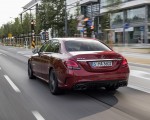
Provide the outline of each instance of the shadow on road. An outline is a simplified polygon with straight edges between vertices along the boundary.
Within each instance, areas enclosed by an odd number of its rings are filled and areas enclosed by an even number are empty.
[[[65,91],[65,93],[64,94],[55,96],[50,93],[49,89],[48,84],[42,81],[42,80],[37,79],[32,81],[31,82],[31,83],[36,90],[38,89],[38,94],[42,102],[43,103],[39,103],[40,105],[45,104],[45,109],[52,108],[54,111],[53,115],[57,113],[57,117],[60,117],[60,120],[75,120],[89,116],[97,113],[105,111],[109,109],[118,103],[118,99],[115,97],[115,93],[117,92],[109,92],[104,89],[95,90],[85,91]],[[44,92],[46,93],[42,93],[42,91]],[[48,104],[45,103],[47,102]],[[37,86],[38,88],[36,88]],[[59,118],[57,119],[59,120]],[[45,90],[42,90],[43,89]]]

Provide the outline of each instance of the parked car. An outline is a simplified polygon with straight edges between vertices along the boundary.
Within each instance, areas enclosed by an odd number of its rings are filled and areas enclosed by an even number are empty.
[[[31,56],[28,61],[28,74],[30,79],[32,79],[36,77],[41,79],[49,83],[49,87],[52,94],[57,94],[66,89],[85,90],[91,88],[95,88],[104,87],[108,90],[115,90],[121,87],[127,86],[128,82],[129,73],[129,69],[127,61],[123,56],[117,53],[101,42],[97,40],[93,39],[81,38],[55,38],[51,40],[44,43],[42,47],[38,50],[38,49],[34,50],[35,54]]]

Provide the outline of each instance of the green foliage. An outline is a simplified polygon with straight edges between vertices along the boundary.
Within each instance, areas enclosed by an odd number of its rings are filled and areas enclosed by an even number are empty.
[[[109,29],[110,27],[110,17],[109,13],[107,13],[102,16],[101,17],[101,28],[103,32],[104,30],[105,29]]]
[[[65,0],[42,0],[40,5],[39,5],[37,9],[35,31],[38,35],[42,29],[47,30],[50,28],[52,28],[52,34],[55,33],[56,37],[59,37],[64,36],[65,17],[65,11],[66,13],[64,2],[65,4]],[[9,22],[0,27],[0,37],[5,36],[7,37],[9,33],[12,33],[14,37],[15,36],[19,36],[22,34],[26,34],[31,33],[31,21],[33,17],[33,15],[28,13],[24,13],[22,19],[18,18],[16,18],[15,17],[14,22]],[[69,36],[74,36],[74,34],[76,34],[80,31],[77,31],[77,26],[78,22],[76,18],[80,15],[80,7],[78,2],[77,4],[77,8],[74,14],[75,15],[68,15],[68,20]]]
[[[0,32],[1,30],[1,35],[0,36],[3,37],[7,37],[10,32],[13,36],[20,36],[22,34],[27,34],[32,31],[31,30],[30,28],[31,26],[31,19],[32,15],[29,15],[27,12],[23,17],[22,22],[21,24],[21,19],[17,17],[17,18],[14,19],[14,22],[9,22],[5,24],[2,26],[1,25]]]
[[[79,35],[81,33],[77,30],[77,26],[79,21],[78,22],[77,18],[80,14],[81,9],[79,3],[80,2],[77,2],[75,7],[76,7],[74,14],[75,15],[71,14],[69,16],[69,11],[68,14],[69,18],[68,23],[68,34],[71,38],[72,37],[76,35]]]
[[[22,33],[22,29],[21,22],[19,18],[15,18],[15,22],[10,26],[12,26],[11,31],[12,34],[16,36],[18,36]]]
[[[104,30],[105,29],[109,29],[110,27],[110,12],[111,14],[114,9],[116,12],[116,8],[119,8],[119,6],[122,1],[120,0],[106,0],[108,5],[110,5],[108,8],[107,6],[108,12],[106,13],[102,16],[101,17],[101,28],[103,32]]]
[[[78,22],[76,18],[73,18],[73,15],[71,15],[68,21],[68,36],[72,37],[76,35],[74,34],[78,34],[77,27]]]
[[[10,33],[14,36],[17,36],[21,34],[22,30],[21,23],[20,24],[20,19],[19,18],[15,18],[15,21],[13,22],[9,22],[7,23],[2,26],[1,27],[0,29],[1,33],[0,37],[8,37],[9,32]]]
[[[26,34],[30,33],[31,31],[31,18],[29,17],[31,17],[27,12],[23,17],[22,27],[23,29],[23,33]]]
[[[57,31],[58,35],[58,36],[62,36],[64,33],[63,34],[64,20],[65,12],[64,5],[64,1],[66,0],[42,0],[42,4],[39,7],[38,16],[39,24],[40,22],[39,28],[46,30],[50,28],[54,28],[52,29],[53,33],[55,31]]]

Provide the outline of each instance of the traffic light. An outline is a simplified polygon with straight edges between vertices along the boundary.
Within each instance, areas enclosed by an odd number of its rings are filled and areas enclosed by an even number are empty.
[[[34,22],[35,21],[31,20],[31,30],[34,30]]]
[[[85,20],[85,24],[86,28],[90,28],[92,25],[92,20],[87,20],[86,22]]]
[[[91,30],[94,30],[94,25],[91,25]]]
[[[87,20],[86,23],[86,28],[88,28],[92,30],[94,30],[94,26],[92,22],[92,20]]]

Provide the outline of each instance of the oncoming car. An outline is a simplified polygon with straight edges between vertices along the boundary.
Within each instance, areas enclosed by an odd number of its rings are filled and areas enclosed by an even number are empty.
[[[123,56],[115,52],[100,41],[94,39],[82,38],[53,38],[53,39],[46,42],[43,45],[39,50],[34,50],[35,54],[31,56],[28,61],[28,74],[30,79],[32,79],[36,77],[41,79],[49,83],[49,87],[52,94],[57,94],[64,90],[65,89],[84,90],[88,89],[93,88],[105,87],[108,90],[115,90],[121,87],[127,86],[128,82],[129,73],[129,69],[127,61]]]

